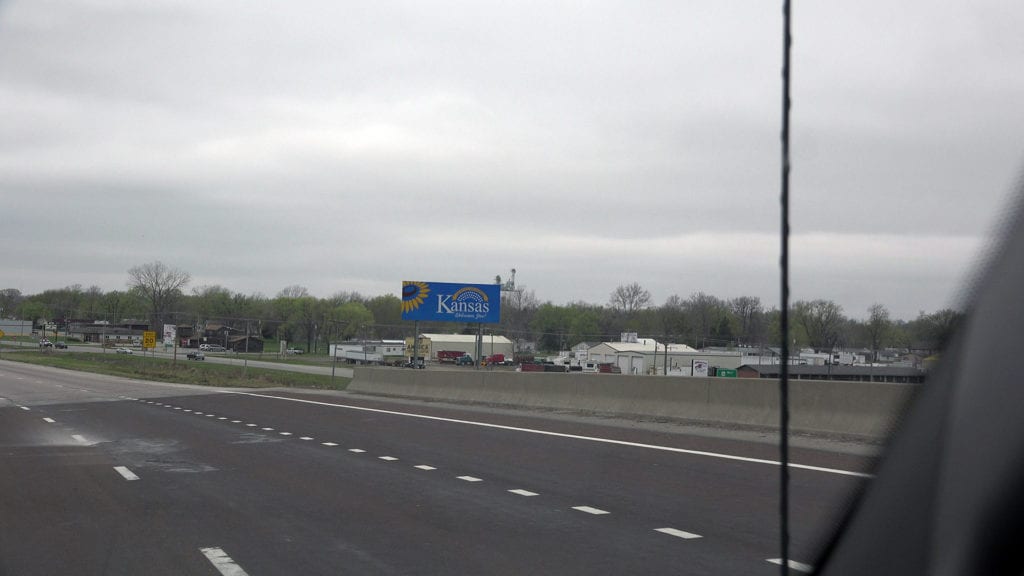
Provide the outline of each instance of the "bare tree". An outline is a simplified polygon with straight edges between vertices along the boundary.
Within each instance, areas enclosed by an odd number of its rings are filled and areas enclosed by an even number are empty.
[[[172,306],[181,295],[183,289],[191,279],[190,275],[185,271],[167,266],[158,260],[151,263],[135,266],[128,270],[129,278],[128,286],[142,297],[150,309],[152,327],[157,330],[164,322]]]
[[[650,292],[642,287],[639,283],[634,282],[627,285],[621,285],[614,290],[610,295],[609,305],[613,308],[628,315],[647,307],[651,301],[651,296]]]
[[[812,301],[798,301],[793,304],[793,310],[796,321],[805,331],[811,347],[818,351],[824,350],[829,351],[833,350],[839,342],[846,319],[843,315],[841,306],[830,300],[816,300]]]
[[[739,324],[739,337],[744,344],[763,343],[763,306],[759,298],[750,296],[742,296],[730,300],[728,305]]]
[[[695,332],[693,337],[694,343],[703,348],[718,326],[722,321],[726,307],[724,302],[715,296],[698,291],[692,294],[684,304],[685,309],[692,319]]]
[[[878,360],[878,349],[888,340],[892,327],[892,323],[888,309],[883,304],[875,303],[868,308],[869,316],[865,329],[869,338],[874,362]]]

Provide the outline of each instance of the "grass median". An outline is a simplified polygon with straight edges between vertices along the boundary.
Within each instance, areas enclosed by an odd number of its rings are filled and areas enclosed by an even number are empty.
[[[332,382],[331,376],[265,369],[190,361],[181,358],[176,362],[167,359],[108,353],[79,353],[21,351],[4,355],[2,359],[66,369],[124,377],[166,382],[212,386],[261,388],[272,387],[285,387],[344,390],[351,379],[339,376]]]

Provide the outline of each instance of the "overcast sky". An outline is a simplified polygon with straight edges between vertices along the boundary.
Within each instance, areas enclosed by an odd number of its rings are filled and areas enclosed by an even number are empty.
[[[194,286],[219,284],[236,291],[269,295],[297,283],[319,296],[354,290],[369,295],[399,292],[402,279],[488,282],[516,267],[518,280],[542,300],[605,303],[616,285],[636,281],[650,290],[656,302],[700,290],[724,297],[754,294],[772,306],[778,299],[781,1],[445,2],[35,0],[0,2],[0,285],[31,293],[72,284],[124,290],[130,266],[158,260],[192,273]],[[948,305],[989,239],[1024,157],[1024,3],[1002,0],[961,2],[842,0],[794,3],[793,170],[793,298],[833,298],[854,318],[879,301],[903,319]]]

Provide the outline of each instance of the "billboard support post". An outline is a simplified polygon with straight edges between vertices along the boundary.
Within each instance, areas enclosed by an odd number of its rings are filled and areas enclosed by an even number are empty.
[[[420,333],[419,328],[419,320],[414,321],[414,329],[413,348],[411,356],[411,364],[413,368],[419,368],[419,337]],[[425,366],[425,357],[424,359],[424,368]]]
[[[475,366],[478,371],[481,367],[483,359],[482,354],[483,350],[482,333],[482,324],[478,324],[478,330],[476,342],[476,359]]]

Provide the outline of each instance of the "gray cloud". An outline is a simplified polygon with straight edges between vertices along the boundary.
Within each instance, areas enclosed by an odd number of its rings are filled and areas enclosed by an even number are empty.
[[[190,270],[198,284],[223,284],[237,291],[271,293],[296,282],[323,296],[339,290],[394,291],[402,278],[485,281],[513,266],[542,299],[604,302],[615,285],[636,280],[651,289],[657,299],[701,289],[724,296],[752,293],[774,303],[777,296],[780,17],[777,5],[756,1],[707,4],[679,2],[515,3],[307,2],[253,6],[249,2],[92,2],[8,2],[0,10],[0,181],[5,219],[0,234],[5,284],[30,292],[75,283],[121,289],[128,266],[156,259]],[[906,317],[947,304],[982,246],[1024,152],[1022,7],[990,0],[949,7],[920,2],[800,5],[796,13],[793,176],[795,296],[836,298],[853,313],[881,300]]]

